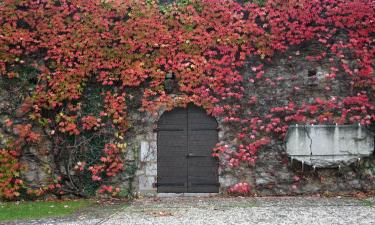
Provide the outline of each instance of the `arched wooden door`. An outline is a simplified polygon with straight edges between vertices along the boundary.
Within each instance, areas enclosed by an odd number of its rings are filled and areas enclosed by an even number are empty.
[[[218,161],[211,156],[214,147],[218,140],[217,121],[212,117],[208,116],[204,110],[193,105],[190,105],[186,108],[177,108],[162,115],[158,123],[157,150],[158,148],[157,158],[158,162],[157,169],[157,192],[162,193],[215,193],[219,191],[218,172]]]

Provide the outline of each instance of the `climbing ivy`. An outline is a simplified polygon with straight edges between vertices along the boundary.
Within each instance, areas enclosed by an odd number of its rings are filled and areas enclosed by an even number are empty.
[[[111,180],[119,173],[130,170],[123,159],[126,146],[124,138],[131,125],[129,118],[129,103],[139,101],[139,111],[156,114],[162,106],[171,109],[177,106],[185,106],[191,102],[206,109],[208,113],[221,118],[231,126],[236,127],[238,140],[233,147],[218,145],[212,155],[227,160],[225,167],[235,169],[241,165],[255,164],[257,152],[274,139],[283,139],[290,123],[359,123],[369,126],[374,120],[374,73],[373,69],[374,47],[373,43],[375,2],[367,0],[275,0],[240,3],[236,1],[191,0],[162,6],[156,1],[48,0],[39,1],[23,0],[3,0],[0,6],[0,75],[9,79],[31,79],[31,94],[25,98],[20,108],[28,122],[8,125],[17,131],[18,139],[7,146],[7,151],[22,152],[23,147],[39,141],[41,136],[34,128],[40,126],[46,130],[55,147],[52,153],[57,164],[64,164],[65,172],[58,167],[54,172],[59,176],[49,189],[61,194],[71,193],[80,195],[91,194],[99,187],[99,193],[116,196],[120,191],[118,187],[112,187]],[[263,102],[257,94],[249,95],[254,87],[276,88],[283,78],[266,76],[265,65],[271,61],[276,53],[289,51],[292,47],[317,42],[321,47],[316,54],[303,56],[307,60],[316,62],[327,60],[332,63],[331,71],[323,76],[326,81],[325,98],[317,98],[311,102],[295,100],[293,93],[263,115],[256,110]],[[176,98],[166,93],[163,87],[166,75],[172,71],[178,80],[179,94]],[[345,96],[336,96],[329,82],[343,76],[348,79],[342,80],[349,88]],[[97,98],[92,100],[85,97],[87,93],[94,93]],[[245,65],[251,70],[246,76],[241,72]],[[135,96],[127,91],[137,89],[140,96]],[[25,65],[30,72],[20,72],[19,68]],[[251,189],[245,184],[239,186],[247,192]],[[90,110],[100,103],[99,110]],[[89,177],[93,183],[91,188],[86,188],[90,183]],[[298,92],[301,88],[296,86],[293,91]]]

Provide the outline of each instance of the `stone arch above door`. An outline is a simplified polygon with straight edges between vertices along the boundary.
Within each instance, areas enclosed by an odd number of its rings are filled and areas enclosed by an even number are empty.
[[[157,136],[157,192],[162,193],[215,193],[219,191],[218,164],[217,160],[211,156],[212,150],[218,141],[218,124],[215,118],[211,117],[202,109],[193,105],[189,105],[185,108],[176,108],[169,112],[165,112],[158,121]]]

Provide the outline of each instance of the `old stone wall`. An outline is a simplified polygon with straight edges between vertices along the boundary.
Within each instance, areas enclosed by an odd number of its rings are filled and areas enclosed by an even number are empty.
[[[4,77],[0,77],[0,149],[6,147],[15,143],[19,131],[12,126],[7,125],[8,121],[12,121],[12,125],[22,124],[26,121],[24,117],[25,113],[20,109],[23,102],[28,95],[29,97],[33,84],[33,71],[24,71],[28,74],[27,79],[8,79]],[[54,166],[53,159],[50,153],[52,150],[52,142],[42,128],[36,128],[40,134],[45,134],[41,136],[39,144],[37,145],[29,144],[31,145],[22,144],[22,146],[17,146],[23,149],[22,153],[20,156],[20,162],[22,165],[22,170],[21,177],[25,182],[29,183],[31,187],[37,189],[46,185],[52,181]]]
[[[219,169],[221,188],[222,192],[226,192],[226,188],[240,182],[247,182],[253,187],[252,192],[261,195],[276,195],[305,194],[321,192],[331,192],[370,191],[375,191],[375,158],[373,153],[349,164],[338,165],[328,168],[314,168],[288,156],[284,140],[274,139],[267,147],[259,151],[255,165],[239,167],[234,170],[223,166]],[[342,82],[349,78],[339,73],[337,79],[331,80],[325,79],[325,75],[329,73],[332,63],[327,61],[317,63],[306,60],[304,56],[310,54],[312,50],[318,46],[311,45],[303,49],[295,49],[283,54],[278,55],[271,61],[264,65],[265,77],[276,78],[272,80],[277,84],[271,85],[249,82],[244,82],[246,99],[255,95],[261,103],[255,108],[248,108],[247,111],[255,111],[261,116],[265,116],[271,107],[285,105],[291,97],[298,103],[304,102],[311,103],[316,97],[328,99],[338,96],[346,96],[351,91],[348,82]],[[134,191],[143,194],[155,194],[157,190],[155,184],[157,177],[157,133],[155,129],[158,120],[165,110],[160,110],[158,114],[141,113],[137,110],[138,106],[133,105],[134,110],[130,111],[129,118],[132,126],[127,137],[128,146],[126,151],[132,153],[126,155],[126,160],[136,166],[135,179],[126,175],[116,181],[130,191]],[[5,78],[1,78],[0,101],[0,147],[4,147],[16,134],[5,125],[8,118],[12,118],[14,123],[22,123],[22,113],[17,111],[22,101],[28,94],[30,90],[25,89],[21,82],[31,82],[27,80],[17,83],[13,83]],[[25,146],[25,150],[20,160],[27,166],[22,175],[27,182],[36,187],[50,181],[55,165],[51,157],[52,145],[46,134],[39,146]],[[238,142],[235,134],[237,128],[225,122],[223,118],[218,117],[219,130],[219,143],[233,149]],[[245,76],[246,81],[251,75],[251,66],[261,61],[255,58],[241,71]],[[177,99],[179,94],[175,92],[172,96]],[[227,165],[224,158],[220,165]],[[44,133],[43,129],[39,133]]]
[[[219,180],[221,184],[221,189],[224,193],[227,188],[240,182],[247,182],[254,187],[253,192],[262,195],[275,195],[306,194],[326,192],[339,193],[337,192],[370,191],[375,189],[375,157],[371,155],[363,157],[359,160],[348,164],[338,164],[335,166],[314,168],[312,165],[304,164],[302,162],[292,158],[286,153],[285,143],[275,141],[259,153],[257,162],[252,168],[245,167],[235,171],[229,171],[224,168],[220,168],[220,175]],[[139,151],[139,166],[134,186],[139,193],[145,195],[156,194],[157,190],[155,185],[157,178],[157,133],[152,130],[152,121],[149,127],[141,127],[151,133],[139,135],[137,139]],[[226,140],[225,132],[219,131],[219,141],[231,144]],[[220,129],[225,131],[225,126]],[[221,127],[223,123],[219,122]]]
[[[290,157],[286,152],[284,143],[278,143],[274,142],[258,154],[258,159],[255,165],[249,168],[245,167],[235,171],[226,171],[225,168],[220,168],[220,175],[219,180],[221,184],[221,189],[224,194],[227,188],[240,182],[247,182],[254,187],[253,192],[262,195],[278,195],[301,194],[306,194],[326,192],[334,192],[332,193],[359,191],[370,191],[375,189],[375,157],[371,155],[349,164],[339,164],[335,167],[323,168],[315,168]],[[138,140],[140,143],[139,148],[140,162],[134,186],[138,192],[145,195],[156,194],[157,189],[155,185],[157,178],[157,135],[154,131],[147,135],[141,135]],[[218,139],[225,142],[225,134],[221,132]]]
[[[373,149],[369,151],[358,160],[342,164],[338,163],[325,167],[317,167],[313,165],[308,165],[289,156],[286,151],[285,140],[275,140],[264,149],[260,151],[255,165],[239,167],[234,170],[224,166],[219,168],[221,189],[224,193],[227,188],[241,182],[248,182],[253,188],[252,192],[261,195],[277,195],[304,194],[330,192],[375,191],[375,158],[373,154]],[[277,83],[273,86],[248,82],[246,84],[246,96],[256,96],[262,103],[255,109],[247,109],[255,111],[261,115],[265,116],[271,107],[285,105],[292,97],[297,104],[303,102],[312,103],[316,98],[329,99],[338,96],[344,97],[350,94],[350,88],[345,75],[338,73],[337,78],[333,80],[324,79],[333,65],[329,60],[318,63],[306,60],[305,56],[311,54],[317,46],[313,44],[303,48],[295,49],[275,57],[272,62],[265,64],[265,75]],[[155,194],[157,190],[155,184],[157,177],[157,134],[154,130],[158,119],[163,112],[162,109],[157,116],[145,115],[141,116],[144,123],[137,128],[138,135],[136,141],[139,145],[140,164],[135,185],[140,193],[147,194]],[[224,122],[223,118],[216,118],[219,124],[219,143],[230,148],[235,145],[238,141],[235,135],[236,128]],[[257,59],[249,59],[253,62],[242,70],[245,75],[245,79],[249,77],[251,72],[251,67]],[[221,162],[222,165],[227,165],[227,162]]]

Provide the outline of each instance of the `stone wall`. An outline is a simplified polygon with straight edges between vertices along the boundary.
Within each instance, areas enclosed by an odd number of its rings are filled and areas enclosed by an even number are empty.
[[[275,195],[304,194],[322,192],[347,192],[359,190],[364,191],[375,191],[375,158],[373,153],[349,164],[330,168],[315,168],[292,159],[287,154],[284,141],[274,140],[265,149],[259,152],[256,164],[250,167],[246,166],[233,170],[223,167],[219,168],[221,188],[223,193],[227,188],[239,182],[248,182],[253,188],[252,192],[259,195]],[[256,95],[260,101],[258,108],[249,110],[255,110],[261,115],[265,116],[270,107],[286,104],[292,95],[296,102],[313,102],[316,97],[328,99],[334,96],[346,96],[349,90],[347,82],[342,82],[347,77],[338,75],[337,79],[329,81],[323,78],[333,64],[329,62],[309,62],[302,56],[318,46],[313,45],[305,49],[298,49],[292,50],[287,53],[275,56],[274,60],[265,64],[265,77],[279,77],[283,79],[277,79],[276,89],[250,82],[244,83],[247,97]],[[128,152],[135,152],[127,155],[127,161],[136,161],[137,168],[135,180],[126,177],[118,180],[125,187],[144,195],[155,194],[157,190],[155,186],[157,175],[157,134],[155,130],[157,122],[165,109],[160,110],[157,115],[151,115],[147,113],[140,113],[137,109],[139,105],[134,105],[134,110],[129,113],[132,125],[127,138]],[[0,89],[0,147],[5,146],[7,142],[12,140],[14,133],[5,126],[6,118],[12,118],[15,123],[22,122],[22,115],[17,115],[17,109],[24,98],[31,91],[26,89],[19,83],[12,83],[4,78],[0,78],[0,86],[5,88]],[[29,168],[21,175],[30,183],[36,187],[51,179],[54,164],[48,152],[52,150],[51,143],[46,136],[39,146],[25,146],[25,151],[20,160]],[[235,136],[236,128],[224,122],[222,118],[216,118],[219,125],[219,143],[233,149],[238,141]],[[251,70],[250,63],[242,71],[245,75],[245,81],[250,76]],[[255,58],[250,60],[254,66],[260,60]],[[334,91],[327,91],[327,81]],[[177,99],[179,93],[171,95]],[[131,186],[127,183],[129,180],[133,182]],[[315,76],[310,76],[312,72]]]
[[[232,173],[220,168],[220,174],[219,181],[221,184],[221,190],[224,194],[226,188],[240,182],[249,182],[254,188],[253,192],[259,195],[276,195],[305,194],[325,192],[335,192],[368,191],[374,190],[375,186],[375,158],[371,155],[353,163],[339,166],[332,168],[314,168],[310,165],[304,164],[288,156],[283,143],[274,143],[259,153],[257,163],[251,168],[243,168],[239,171]],[[135,185],[137,191],[142,195],[151,195],[156,194],[157,190],[155,186],[157,175],[157,134],[153,132],[149,135],[139,136],[140,143],[139,147],[140,161],[139,168]],[[225,141],[223,134],[219,134],[219,141]]]
[[[21,124],[25,121],[24,114],[20,109],[22,103],[32,90],[30,83],[34,83],[33,79],[34,74],[28,70],[29,75],[25,77],[30,79],[8,79],[0,75],[0,148],[6,148],[7,146],[15,141],[18,131],[6,125],[8,120],[11,119],[13,124]],[[23,172],[21,176],[25,182],[29,183],[31,187],[36,188],[42,187],[52,181],[53,167],[54,167],[52,158],[50,152],[52,149],[52,143],[46,135],[41,135],[40,145],[29,145],[21,146],[23,149],[20,159],[20,161],[23,167]],[[39,133],[45,134],[44,130],[40,128],[37,128]]]
[[[290,157],[286,152],[285,143],[279,142],[274,142],[259,153],[257,163],[251,168],[243,168],[238,171],[228,171],[224,168],[219,168],[221,191],[224,193],[228,187],[240,182],[249,182],[254,188],[253,192],[259,195],[276,195],[305,194],[327,192],[335,192],[370,191],[375,189],[375,157],[372,155],[362,157],[360,161],[356,160],[345,164],[338,164],[334,167],[314,167]],[[139,135],[136,140],[139,142],[139,157],[140,161],[134,186],[137,192],[143,195],[152,195],[157,193],[157,189],[155,185],[157,178],[157,133],[152,130],[155,119],[151,119],[148,127],[143,125],[142,129],[151,133]],[[228,143],[224,132],[229,132],[219,119],[220,132],[219,133],[219,142]]]
[[[285,141],[274,140],[264,150],[260,151],[255,165],[251,167],[245,167],[232,170],[223,167],[219,168],[221,191],[225,192],[228,187],[240,182],[248,182],[253,188],[252,192],[259,195],[279,195],[304,194],[328,192],[375,191],[375,158],[373,154],[373,143],[371,150],[367,149],[367,156],[363,156],[359,161],[355,160],[348,163],[327,168],[323,166],[319,168],[299,161],[287,155]],[[303,56],[308,54],[319,46],[310,45],[303,49],[295,49],[275,57],[273,61],[265,64],[266,77],[282,77],[277,84],[277,88],[270,88],[266,86],[261,86],[248,82],[246,86],[246,94],[250,96],[257,96],[261,101],[261,106],[255,110],[264,115],[274,106],[285,105],[291,97],[297,102],[313,102],[316,97],[327,99],[336,96],[346,96],[349,90],[348,82],[342,82],[349,78],[339,74],[337,78],[328,82],[324,77],[330,70],[332,63],[328,61],[318,63],[305,60]],[[136,139],[139,146],[140,163],[135,186],[138,192],[142,194],[155,194],[157,190],[155,186],[157,175],[157,134],[154,129],[159,118],[165,110],[161,110],[157,116],[144,115],[140,117],[145,121],[136,128],[138,134]],[[219,143],[231,148],[238,141],[234,136],[236,128],[225,123],[222,118],[216,118],[219,125]],[[251,70],[250,64],[243,69],[246,79]],[[258,59],[251,59],[253,64]],[[328,85],[333,89],[327,90]],[[172,96],[178,97],[177,93]]]

